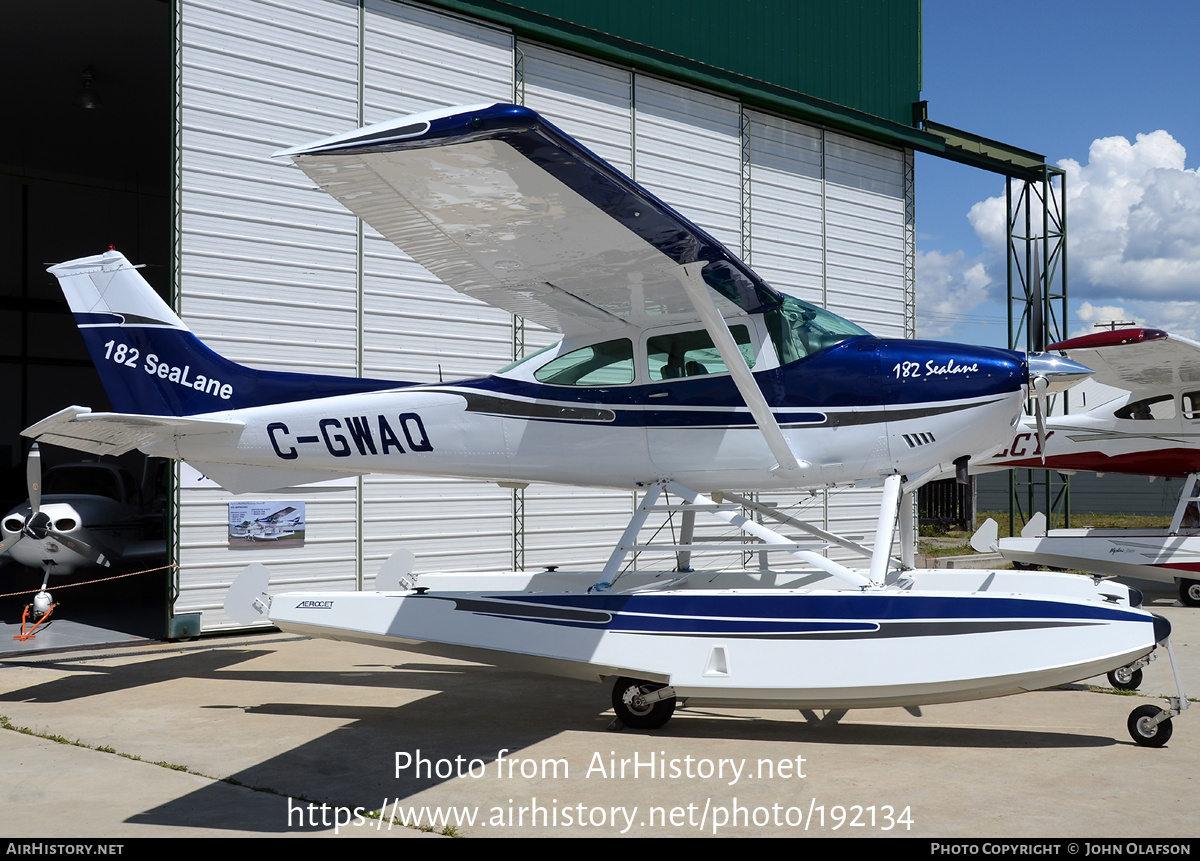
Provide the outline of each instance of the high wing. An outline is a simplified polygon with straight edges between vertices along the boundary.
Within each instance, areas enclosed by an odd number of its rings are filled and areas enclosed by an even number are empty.
[[[1099,332],[1051,344],[1047,351],[1058,351],[1093,370],[1092,381],[1110,388],[1095,393],[1099,396],[1089,408],[1049,418],[1044,441],[1029,422],[1018,428],[1009,447],[989,459],[980,460],[973,466],[982,471],[1013,468],[1033,468],[1172,477],[1183,477],[1200,470],[1200,375],[1200,343],[1158,329],[1134,328]]]
[[[564,334],[590,334],[624,326],[668,322],[675,316],[695,318],[694,306],[679,281],[679,266],[703,260],[702,277],[725,312],[758,312],[776,307],[782,298],[719,242],[531,110],[520,106],[496,104],[450,108],[401,118],[276,153],[290,158],[317,184],[454,289]]]
[[[1200,385],[1200,343],[1158,329],[1138,328],[1095,333],[1049,345],[1048,351],[1060,351],[1094,371],[1093,380],[1098,383],[1135,392],[1192,383]]]

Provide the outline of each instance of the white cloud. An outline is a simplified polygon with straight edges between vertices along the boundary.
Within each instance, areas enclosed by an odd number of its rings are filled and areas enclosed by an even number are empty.
[[[1006,253],[1007,240],[1006,223],[1006,201],[1004,195],[980,201],[972,206],[968,213],[968,221],[989,251],[1003,259]]]
[[[1088,296],[1131,297],[1150,299],[1191,299],[1200,280],[1200,175],[1184,167],[1186,151],[1170,134],[1162,130],[1138,136],[1133,144],[1123,137],[1104,138],[1093,141],[1086,166],[1070,159],[1060,162],[1067,179],[1070,286],[1086,288]]]
[[[1092,144],[1085,164],[1069,158],[1057,163],[1066,173],[1068,237],[1068,284],[1073,320],[1086,324],[1070,334],[1096,331],[1092,324],[1124,319],[1191,337],[1200,335],[1200,301],[1196,301],[1200,284],[1200,172],[1185,168],[1186,150],[1167,131],[1139,134],[1133,143],[1123,137],[1098,138]],[[1006,252],[1006,202],[1003,195],[977,202],[968,213],[968,220],[988,251],[989,263],[1002,265]],[[1035,206],[1034,222],[1040,221],[1040,212]]]
[[[1070,338],[1092,333],[1101,328],[1108,328],[1113,321],[1128,323],[1133,326],[1163,329],[1172,333],[1195,339],[1200,338],[1200,301],[1165,301],[1132,299],[1117,305],[1094,305],[1089,302],[1072,303],[1072,318],[1085,324],[1072,330]]]
[[[964,252],[958,251],[948,254],[932,250],[916,252],[916,278],[918,325],[918,335],[923,338],[943,337],[951,333],[957,323],[962,323],[964,316],[987,300],[992,281],[981,260],[967,260]]]
[[[1075,337],[1096,332],[1100,328],[1109,328],[1109,324],[1115,323],[1126,323],[1132,326],[1146,326],[1145,322],[1130,313],[1124,306],[1112,305],[1094,305],[1090,302],[1084,301],[1075,307],[1073,316],[1085,325],[1070,332],[1069,337]]]
[[[1185,168],[1186,149],[1164,130],[1138,135],[1132,144],[1124,137],[1099,138],[1092,143],[1086,165],[1070,158],[1058,162],[1066,174],[1068,225],[1069,294],[1073,297],[1190,301],[1200,283],[1200,173]],[[1004,256],[1006,243],[1005,198],[1000,195],[974,204],[967,217],[990,253]]]

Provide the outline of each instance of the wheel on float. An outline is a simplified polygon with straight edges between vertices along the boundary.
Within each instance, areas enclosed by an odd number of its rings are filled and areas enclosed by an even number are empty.
[[[1179,594],[1181,602],[1186,606],[1195,607],[1200,607],[1200,580],[1181,579],[1179,586]]]
[[[1165,711],[1153,705],[1143,705],[1132,711],[1127,721],[1128,731],[1135,742],[1139,745],[1149,747],[1163,747],[1170,738],[1173,730],[1170,718],[1156,724],[1153,719]]]
[[[1116,689],[1132,691],[1139,688],[1143,678],[1143,674],[1141,669],[1137,669],[1131,670],[1127,667],[1121,667],[1106,674],[1110,685]]]
[[[663,687],[665,685],[622,677],[617,679],[612,692],[612,706],[617,717],[627,727],[638,729],[656,729],[665,725],[673,715],[676,705],[676,698],[672,697],[647,704],[644,700],[645,695]]]

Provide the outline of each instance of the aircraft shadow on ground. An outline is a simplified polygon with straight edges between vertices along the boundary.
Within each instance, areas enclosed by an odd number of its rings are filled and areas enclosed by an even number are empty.
[[[369,683],[411,690],[428,690],[436,693],[396,707],[338,705],[267,701],[244,708],[248,715],[301,716],[351,721],[331,732],[230,776],[237,784],[278,794],[278,814],[264,822],[261,806],[247,806],[216,827],[207,811],[229,787],[214,784],[128,819],[132,823],[179,827],[212,827],[268,833],[326,828],[298,828],[295,816],[289,825],[289,805],[320,804],[377,811],[386,802],[408,800],[453,778],[431,774],[413,777],[410,769],[397,778],[396,753],[417,754],[430,761],[459,758],[481,761],[490,779],[500,750],[508,758],[564,756],[561,750],[525,751],[564,732],[592,734],[596,750],[622,746],[618,739],[604,733],[611,723],[606,686],[547,678],[486,666],[455,668],[407,664],[399,672],[375,671]],[[661,730],[650,732],[623,730],[622,737],[661,739],[665,745],[680,739],[844,745],[1014,749],[1098,748],[1115,744],[1114,738],[1057,732],[947,726],[852,723],[813,725],[794,720],[795,712],[780,712],[790,719],[739,717],[737,712],[684,711]],[[289,673],[234,674],[238,678],[296,683]],[[483,794],[497,799],[507,791],[491,782]],[[357,672],[340,683],[362,684],[365,678]],[[571,761],[572,774],[587,767],[587,762]],[[512,792],[528,790],[528,784],[514,784]],[[305,682],[322,682],[305,673]],[[213,703],[209,708],[235,707]]]
[[[199,827],[269,833],[303,830],[288,822],[288,799],[376,811],[387,801],[408,799],[452,777],[396,775],[396,752],[420,753],[425,759],[480,760],[490,773],[501,749],[510,758],[565,731],[595,735],[597,749],[621,746],[617,739],[604,733],[611,723],[608,686],[546,677],[488,666],[420,663],[354,665],[337,672],[249,670],[246,663],[273,653],[268,648],[199,648],[179,654],[108,667],[80,660],[38,661],[37,667],[71,671],[71,676],[0,694],[0,702],[56,703],[121,692],[184,679],[218,679],[258,683],[265,698],[253,705],[212,702],[199,706],[208,709],[242,709],[247,715],[309,717],[349,721],[331,732],[229,776],[228,783],[215,783],[129,818],[128,822],[175,827]],[[816,745],[912,746],[945,748],[1040,749],[1097,748],[1118,743],[1109,737],[1050,731],[860,722],[867,710],[850,712],[850,723],[812,723],[796,720],[796,712],[779,712],[780,720],[731,710],[683,709],[665,728],[652,732],[624,729],[620,735],[629,738],[717,740],[728,742],[783,742]],[[384,688],[433,694],[393,707],[282,702],[266,699],[278,684]],[[278,795],[279,814],[264,822],[261,804],[232,808],[226,819],[214,824],[213,808],[228,809],[229,783]],[[537,756],[559,757],[562,752],[548,751]]]

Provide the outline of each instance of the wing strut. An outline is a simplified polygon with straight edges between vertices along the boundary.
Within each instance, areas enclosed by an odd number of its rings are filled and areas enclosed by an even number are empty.
[[[726,322],[713,301],[710,288],[704,281],[701,273],[707,261],[697,261],[679,266],[675,272],[692,302],[742,397],[755,420],[777,462],[779,470],[786,474],[797,472],[810,464],[798,461],[788,444],[730,331]]]
[[[1189,507],[1200,502],[1200,473],[1192,473],[1186,478],[1168,531],[1169,535],[1177,535],[1181,529]]]

